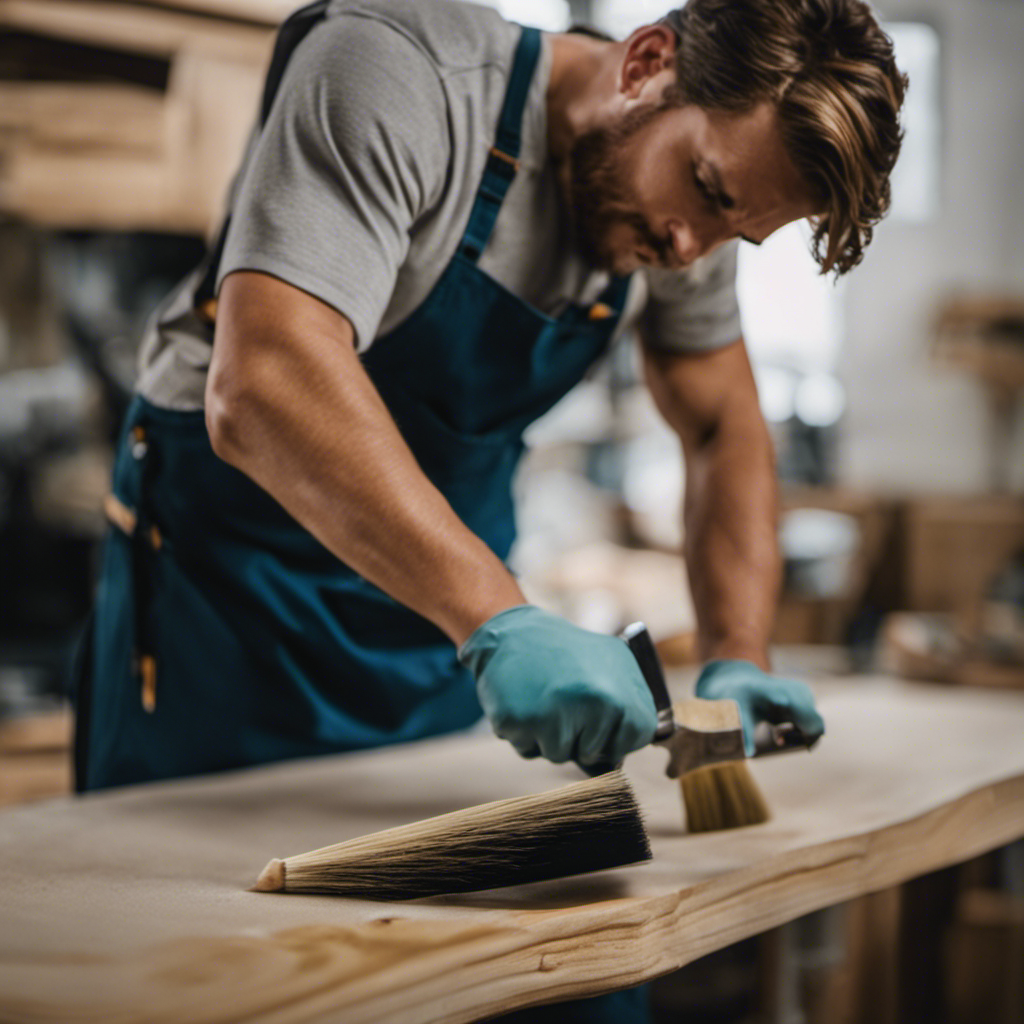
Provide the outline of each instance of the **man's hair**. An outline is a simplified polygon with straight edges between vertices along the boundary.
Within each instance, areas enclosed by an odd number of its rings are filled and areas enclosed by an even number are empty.
[[[813,254],[824,272],[845,273],[860,262],[875,225],[887,212],[890,201],[889,176],[898,155],[902,137],[898,116],[908,81],[895,65],[891,40],[881,30],[866,3],[856,0],[694,0],[663,18],[679,38],[676,59],[677,81],[665,94],[667,104],[694,104],[709,110],[743,113],[764,100],[776,105],[784,146],[810,190],[818,212],[813,218]]]

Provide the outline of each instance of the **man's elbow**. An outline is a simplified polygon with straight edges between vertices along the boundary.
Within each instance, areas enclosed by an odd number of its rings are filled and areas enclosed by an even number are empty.
[[[215,361],[208,378],[204,398],[205,423],[211,446],[215,454],[224,461],[239,468],[243,466],[253,434],[252,421],[255,405],[252,384],[218,366]]]
[[[205,423],[211,447],[217,456],[226,461],[231,461],[228,457],[229,439],[232,433],[232,428],[229,424],[229,405],[220,391],[212,386],[212,382],[208,380],[204,401]]]
[[[753,403],[747,401],[731,403],[713,420],[690,426],[683,438],[683,446],[689,464],[713,466],[723,459],[730,463],[738,457],[752,466],[756,465],[774,476],[776,470],[776,452],[773,437],[755,399]]]
[[[736,415],[725,429],[720,443],[732,452],[742,452],[751,472],[759,472],[774,478],[777,472],[776,450],[774,440],[769,427],[756,405]]]

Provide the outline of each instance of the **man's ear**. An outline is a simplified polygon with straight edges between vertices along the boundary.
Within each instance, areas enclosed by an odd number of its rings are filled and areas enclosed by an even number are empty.
[[[667,69],[674,68],[677,36],[666,24],[652,24],[636,29],[626,41],[626,50],[619,70],[618,89],[625,99],[637,99],[650,80]]]

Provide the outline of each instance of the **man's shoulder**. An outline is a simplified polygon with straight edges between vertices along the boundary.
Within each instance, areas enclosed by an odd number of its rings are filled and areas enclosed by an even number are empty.
[[[367,31],[378,25],[382,34],[397,33],[417,47],[436,66],[441,74],[471,70],[505,59],[519,36],[519,27],[505,20],[492,8],[459,0],[334,0],[328,9],[328,21],[336,20],[340,32],[355,19],[364,20]]]

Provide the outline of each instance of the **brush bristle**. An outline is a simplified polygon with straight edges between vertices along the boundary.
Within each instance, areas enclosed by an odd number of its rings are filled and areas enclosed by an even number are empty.
[[[285,889],[286,873],[284,861],[274,857],[265,867],[251,891],[264,892],[275,892]]]
[[[493,802],[388,830],[285,859],[285,891],[396,900],[457,893],[524,884],[625,865],[650,859],[650,847],[634,795],[621,770],[544,793]]]
[[[701,768],[681,777],[681,786],[686,812],[687,825],[690,832],[708,832],[763,823],[770,819],[770,813],[765,799],[745,762],[739,761]]]

